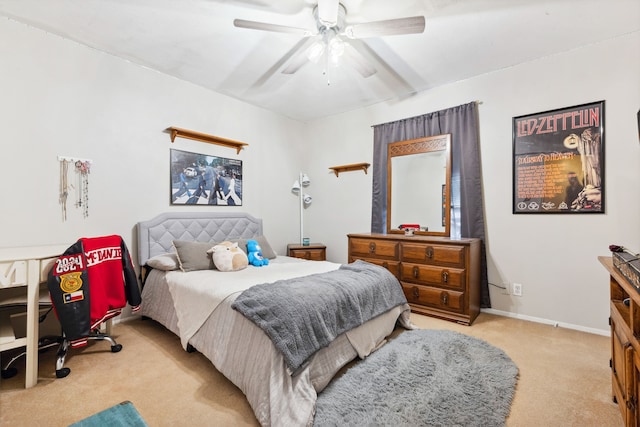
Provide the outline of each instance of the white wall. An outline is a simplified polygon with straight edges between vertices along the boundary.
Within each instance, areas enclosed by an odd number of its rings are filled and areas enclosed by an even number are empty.
[[[636,116],[640,103],[640,33],[635,33],[428,91],[403,102],[383,104],[317,121],[309,125],[308,133],[313,139],[308,155],[308,169],[315,179],[313,183],[314,206],[307,211],[311,238],[327,243],[329,259],[344,262],[347,258],[347,233],[370,231],[371,175],[358,172],[341,174],[339,178],[327,173],[325,168],[335,165],[372,161],[373,125],[422,114],[479,100],[479,111],[487,244],[490,282],[501,285],[506,282],[523,284],[523,297],[502,295],[498,288],[490,287],[493,309],[521,317],[556,322],[571,327],[604,333],[608,330],[609,302],[608,275],[596,259],[600,255],[609,255],[608,244],[616,243],[640,251],[640,201],[638,190],[640,182],[640,146]],[[512,215],[512,117],[585,103],[605,99],[605,172],[606,214],[586,215]]]
[[[245,211],[264,219],[265,233],[277,252],[285,253],[286,243],[297,239],[297,230],[288,225],[297,220],[297,199],[289,194],[290,186],[299,169],[297,150],[291,150],[293,141],[300,140],[303,124],[249,105],[10,20],[0,18],[0,121],[2,125],[0,168],[4,192],[0,214],[0,247],[72,243],[81,236],[121,234],[135,254],[134,224],[166,211]],[[242,208],[169,206],[169,152],[171,148],[243,160],[244,172],[244,198]],[[68,220],[63,223],[59,198],[59,155],[91,159],[93,164],[89,178],[89,217],[85,219],[74,206],[75,192],[67,203]],[[179,138],[172,144],[165,128],[177,126],[249,143],[248,147],[238,155],[234,149]]]

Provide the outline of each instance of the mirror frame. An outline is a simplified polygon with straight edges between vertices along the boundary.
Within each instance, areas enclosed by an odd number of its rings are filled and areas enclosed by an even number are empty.
[[[452,157],[451,148],[451,134],[439,135],[395,142],[388,144],[387,157],[387,233],[392,234],[404,233],[404,231],[393,227],[391,223],[392,181],[392,159],[395,157],[439,151],[446,151],[446,170],[444,200],[445,227],[445,231],[415,231],[414,234],[419,235],[439,236],[450,237],[450,218],[451,170]]]

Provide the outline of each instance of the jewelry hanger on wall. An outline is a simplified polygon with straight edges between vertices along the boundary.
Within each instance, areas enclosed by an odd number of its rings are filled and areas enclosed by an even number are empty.
[[[60,180],[59,201],[62,207],[62,218],[65,222],[67,218],[67,200],[69,195],[70,189],[76,189],[76,208],[82,209],[83,217],[87,218],[89,214],[89,180],[88,178],[92,164],[92,160],[71,157],[59,156],[58,160],[60,164]],[[69,182],[69,164],[72,164],[78,180],[77,184],[77,188]]]

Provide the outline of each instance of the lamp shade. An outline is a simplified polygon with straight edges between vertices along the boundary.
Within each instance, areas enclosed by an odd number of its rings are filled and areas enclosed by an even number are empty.
[[[291,191],[295,193],[296,193],[301,190],[300,182],[297,180],[293,183]]]
[[[304,204],[308,206],[309,205],[312,203],[312,197],[308,194],[304,194],[303,199]]]
[[[310,183],[310,179],[306,174],[302,174],[301,182],[302,186],[308,186]]]

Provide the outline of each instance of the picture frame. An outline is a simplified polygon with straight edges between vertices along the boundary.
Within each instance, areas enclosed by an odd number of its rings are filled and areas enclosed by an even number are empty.
[[[560,214],[605,213],[604,159],[605,129],[605,100],[515,117],[512,122],[513,162],[513,195],[512,210],[513,214]]]
[[[242,184],[243,172],[242,160],[232,159],[174,149],[170,149],[170,205],[242,206],[243,194]]]

